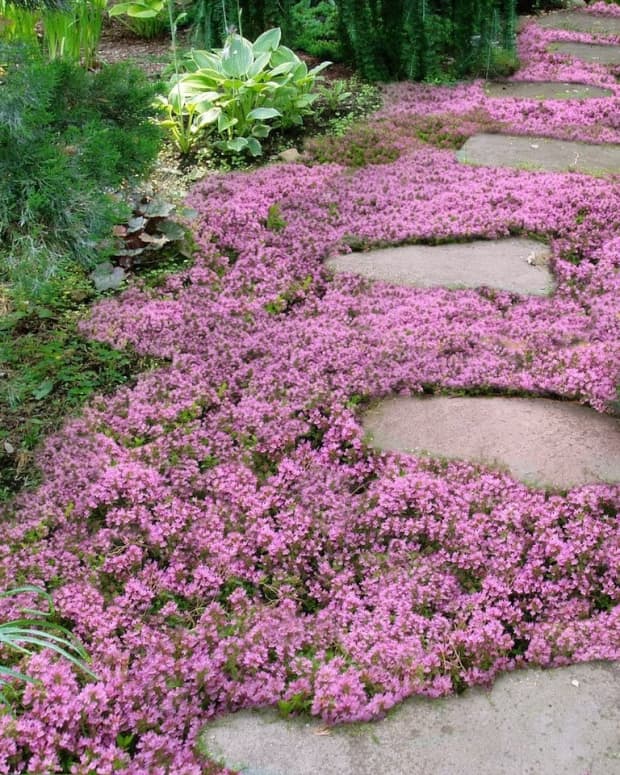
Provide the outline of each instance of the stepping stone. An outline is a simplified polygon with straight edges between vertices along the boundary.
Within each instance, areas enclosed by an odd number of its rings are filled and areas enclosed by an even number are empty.
[[[598,175],[620,173],[620,145],[608,144],[592,144],[531,136],[482,133],[469,138],[456,154],[457,159],[462,162],[478,165],[498,167],[510,167],[562,172],[573,171]]]
[[[546,266],[549,251],[542,243],[527,239],[514,238],[495,241],[483,240],[466,243],[450,244],[435,246],[412,245],[337,256],[328,260],[327,265],[339,272],[346,272],[405,286],[463,288],[492,287],[522,294],[543,295],[551,293],[554,287],[553,278]]]
[[[364,418],[364,428],[371,434],[374,446],[385,450],[465,460],[507,470],[513,476],[529,485],[565,489],[593,482],[620,482],[620,420],[575,403],[533,398],[473,397],[416,397],[412,398],[391,398],[383,401]]]
[[[592,44],[566,41],[551,44],[548,49],[551,53],[558,53],[567,54],[583,61],[604,65],[620,65],[620,46]]]
[[[201,749],[244,775],[484,775],[585,775],[615,775],[620,757],[620,665],[598,662],[548,670],[528,669],[500,676],[490,692],[475,687],[462,695],[438,699],[416,698],[408,700],[379,722],[338,726],[326,733],[319,721],[306,719],[282,720],[272,710],[245,711],[221,719],[208,726],[201,739]]]
[[[554,13],[536,18],[536,23],[540,26],[546,28],[576,31],[592,34],[613,36],[620,35],[620,17],[605,16],[571,11]]]
[[[581,83],[554,81],[495,81],[485,84],[485,93],[492,98],[514,98],[518,99],[555,100],[588,99],[612,96],[613,92],[608,89]]]

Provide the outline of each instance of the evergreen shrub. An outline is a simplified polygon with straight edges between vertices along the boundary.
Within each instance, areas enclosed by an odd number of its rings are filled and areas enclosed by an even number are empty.
[[[158,153],[160,130],[151,123],[153,88],[139,69],[126,65],[112,65],[92,74],[76,65],[60,61],[44,62],[38,52],[23,47],[5,46],[0,49],[1,62],[7,63],[0,79],[0,192],[0,278],[27,295],[36,294],[71,261],[89,268],[101,259],[104,245],[114,223],[124,218],[125,208],[113,193],[127,178],[145,174]]]

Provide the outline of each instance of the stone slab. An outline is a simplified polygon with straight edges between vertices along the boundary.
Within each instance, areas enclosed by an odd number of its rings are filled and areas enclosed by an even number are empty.
[[[549,52],[566,54],[583,61],[604,65],[620,65],[620,46],[583,43],[567,41],[552,43],[548,48]]]
[[[612,144],[592,144],[539,137],[482,133],[469,138],[456,154],[459,161],[476,165],[499,167],[507,167],[564,172],[573,171],[596,175],[620,174],[620,145]]]
[[[610,96],[614,93],[608,89],[595,86],[589,84],[558,81],[492,81],[485,84],[485,93],[492,98],[506,98],[548,100],[564,100],[601,98]]]
[[[374,446],[385,450],[465,460],[507,470],[512,475],[529,485],[564,489],[594,482],[620,482],[620,420],[576,403],[533,398],[473,397],[436,397],[392,398],[383,401],[364,416],[364,428],[371,434]]]
[[[487,286],[522,294],[545,295],[553,291],[553,278],[546,265],[549,250],[542,243],[528,239],[514,238],[495,241],[481,240],[468,243],[449,244],[434,246],[412,245],[337,256],[328,260],[327,265],[339,272],[347,272],[400,285],[424,287],[473,288]]]
[[[551,670],[524,670],[499,677],[491,691],[475,688],[460,696],[433,700],[419,698],[408,700],[385,719],[376,723],[336,727],[326,734],[319,722],[304,720],[281,721],[273,711],[242,712],[217,721],[205,730],[201,747],[244,775],[617,775],[620,770],[620,666],[613,663],[592,663]]]
[[[536,22],[539,26],[547,28],[577,31],[590,34],[611,36],[620,35],[620,17],[614,17],[602,15],[597,15],[589,13],[581,13],[577,11],[561,11],[536,18]]]

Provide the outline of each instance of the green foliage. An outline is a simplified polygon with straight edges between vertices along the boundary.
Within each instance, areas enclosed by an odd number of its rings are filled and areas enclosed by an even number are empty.
[[[3,21],[0,37],[9,40],[38,44],[38,29],[42,31],[43,48],[51,59],[59,58],[74,62],[80,62],[87,67],[92,67],[102,30],[103,18],[107,0],[0,0],[0,15]]]
[[[492,75],[492,66],[497,60],[503,68],[506,57],[514,52],[514,0],[389,0],[338,0],[340,34],[345,54],[355,65],[360,75],[371,80],[387,80],[395,78],[408,78],[418,80],[450,79],[468,74],[481,75]]]
[[[145,173],[156,156],[159,145],[159,131],[150,121],[153,88],[140,70],[124,65],[115,65],[92,74],[61,60],[45,64],[36,53],[24,49],[3,47],[0,51],[2,61],[10,63],[0,81],[0,196],[0,280],[9,280],[15,294],[31,298],[45,293],[45,289],[72,261],[91,268],[104,256],[112,225],[125,219],[126,210],[117,197],[104,191],[120,187],[125,178]]]
[[[158,102],[165,116],[159,123],[169,131],[181,153],[187,153],[207,137],[214,138],[215,147],[227,153],[249,152],[253,157],[262,154],[261,140],[267,137],[273,127],[286,128],[302,125],[303,117],[312,113],[312,105],[318,96],[312,91],[317,75],[329,63],[324,63],[310,70],[293,51],[280,44],[281,31],[277,28],[265,32],[253,43],[234,32],[229,36],[223,49],[211,51],[192,51],[186,63],[187,72],[173,78],[169,95],[159,97]]]
[[[192,24],[195,45],[208,49],[223,45],[228,35],[233,30],[251,39],[256,37],[269,28],[280,27],[283,31],[284,39],[288,42],[292,41],[291,9],[299,0],[194,0],[188,14]]]
[[[87,303],[93,299],[95,291],[85,272],[73,266],[48,286],[46,297],[35,304],[26,301],[12,309],[5,298],[3,304],[5,313],[0,319],[0,372],[4,373],[0,385],[0,502],[21,488],[36,483],[36,473],[32,466],[33,452],[45,435],[56,430],[68,415],[76,411],[95,393],[108,393],[129,382],[137,372],[153,365],[153,359],[138,357],[127,351],[117,351],[102,343],[86,339],[77,331],[77,322]]]
[[[342,47],[340,43],[338,31],[338,10],[335,0],[301,0],[290,8],[290,20],[292,36],[291,40],[294,48],[298,48],[313,56],[324,59],[337,60],[342,59]]]
[[[23,594],[34,594],[45,599],[47,610],[26,608],[22,610],[23,617],[0,623],[0,646],[15,657],[8,663],[0,663],[0,704],[11,710],[15,696],[13,685],[15,681],[34,683],[33,679],[15,668],[15,662],[34,653],[41,648],[50,650],[78,667],[89,676],[96,679],[96,675],[87,667],[88,656],[85,650],[68,629],[58,623],[51,596],[42,588],[29,585],[25,585],[0,593],[0,599]]]
[[[312,699],[306,694],[302,693],[298,693],[287,699],[280,700],[277,705],[279,715],[285,718],[295,715],[309,714],[312,706]]]
[[[136,36],[145,39],[151,39],[159,37],[170,30],[169,13],[164,0],[136,0],[136,2],[118,3],[112,6],[108,12],[111,17],[116,17]]]
[[[276,202],[269,207],[266,222],[266,228],[274,232],[279,232],[286,228],[287,223],[282,216],[280,204]]]
[[[311,140],[308,144],[308,149],[318,163],[336,163],[355,168],[378,164],[386,164],[394,161],[400,156],[400,152],[394,141],[394,137],[387,134],[381,124],[369,125],[365,123],[359,123],[349,128],[345,135],[340,136],[326,135]]]
[[[104,14],[107,0],[73,0],[68,9],[45,9],[42,14],[43,44],[51,59],[58,58],[78,63],[81,62],[86,67],[92,67],[95,61],[95,57],[102,30]]]

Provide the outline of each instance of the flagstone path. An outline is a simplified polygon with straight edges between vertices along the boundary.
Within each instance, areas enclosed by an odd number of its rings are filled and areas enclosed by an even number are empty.
[[[540,399],[488,397],[425,397],[421,398],[396,398],[385,401],[366,415],[365,428],[372,436],[374,444],[384,450],[464,459],[509,470],[512,475],[530,485],[567,488],[599,481],[620,483],[620,420],[574,403]]]
[[[550,52],[567,54],[583,61],[604,65],[620,65],[620,47],[609,45],[592,44],[568,41],[562,41],[551,44],[548,49]]]
[[[488,96],[494,98],[534,99],[538,100],[553,99],[569,100],[574,99],[586,99],[606,97],[613,93],[608,89],[582,83],[555,81],[490,81],[485,86],[485,91]]]
[[[541,243],[528,239],[515,238],[496,241],[482,241],[434,246],[414,245],[376,250],[365,253],[355,253],[333,257],[326,263],[336,271],[360,274],[374,280],[381,280],[396,284],[423,287],[473,288],[487,286],[522,294],[547,295],[553,291],[553,278],[545,263],[550,251]]]
[[[498,166],[561,172],[572,171],[600,175],[620,173],[620,145],[600,145],[554,139],[542,137],[482,133],[469,138],[457,153],[457,157],[461,162],[485,166]]]
[[[591,13],[581,13],[577,11],[564,11],[538,17],[535,23],[544,28],[559,29],[586,33],[594,35],[604,35],[609,36],[620,35],[620,17],[604,16]]]
[[[430,700],[422,698],[409,699],[382,721],[361,725],[341,726],[327,732],[319,722],[305,719],[284,721],[273,711],[245,711],[209,725],[203,734],[202,745],[215,759],[222,758],[228,766],[238,768],[243,775],[617,775],[620,768],[620,666],[606,663],[591,663],[553,670],[526,670],[498,677],[490,693],[478,687],[459,697]]]
[[[281,720],[273,710],[240,712],[208,726],[202,737],[202,749],[247,775],[542,775],[616,775],[620,770],[620,665],[606,663],[592,663],[544,671],[532,669],[498,677],[491,691],[470,688],[464,696],[433,700],[414,698],[401,705],[382,722],[325,729],[316,720]],[[620,482],[620,420],[573,403],[541,399],[482,397],[388,398],[366,414],[365,425],[378,449],[464,459],[506,469],[531,486],[568,488],[589,482]],[[466,287],[485,285],[525,294],[547,294],[554,288],[539,244],[519,239],[436,246],[408,246],[333,257],[328,263],[334,269],[400,285]],[[471,164],[599,174],[620,173],[620,145],[594,145],[535,137],[482,134],[468,140],[457,158]],[[554,83],[489,84],[488,95],[564,99],[610,92],[563,82]],[[559,13],[539,19],[541,26],[620,35],[620,18],[600,18],[584,13]],[[607,50],[566,42],[557,49],[591,61],[617,62],[618,49],[607,46]],[[528,263],[529,250],[536,256]]]

